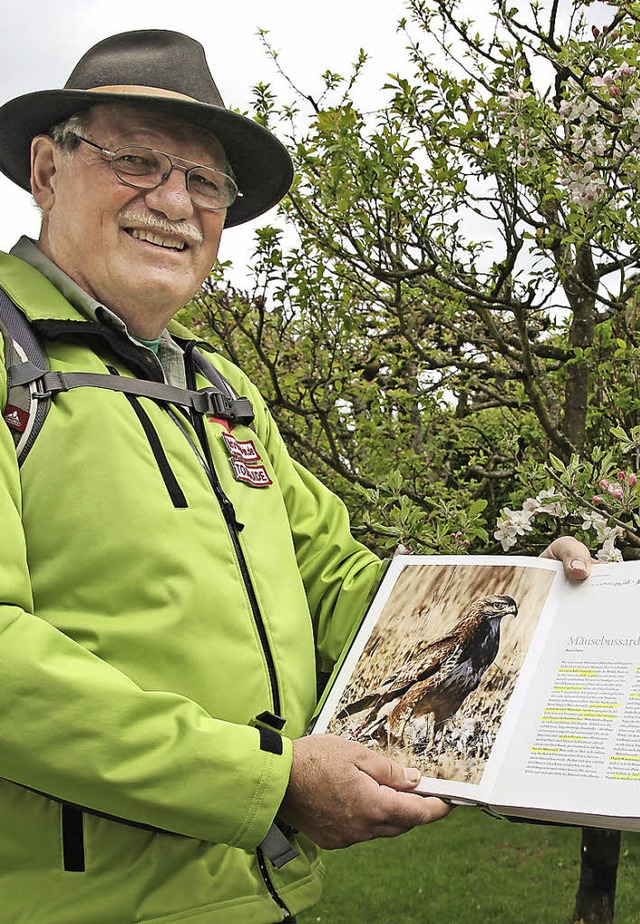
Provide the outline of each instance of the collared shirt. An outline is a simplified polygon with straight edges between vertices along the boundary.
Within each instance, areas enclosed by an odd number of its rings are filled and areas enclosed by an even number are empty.
[[[111,310],[94,299],[79,286],[38,248],[34,241],[23,235],[10,251],[12,255],[31,265],[49,280],[71,305],[91,320],[104,324],[109,324],[123,332],[140,349],[151,353],[162,370],[165,382],[181,388],[186,388],[186,380],[182,350],[172,339],[165,329],[162,333],[157,353],[129,333],[126,323]]]

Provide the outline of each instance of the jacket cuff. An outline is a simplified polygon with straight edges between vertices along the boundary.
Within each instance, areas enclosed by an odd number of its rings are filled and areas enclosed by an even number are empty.
[[[281,753],[266,740],[262,729],[255,728],[257,754],[255,759],[261,762],[261,771],[257,777],[253,799],[241,826],[229,845],[247,850],[254,850],[265,838],[276,816],[284,797],[289,781],[293,755],[291,740],[284,736],[278,736],[282,746]],[[268,749],[263,748],[266,743]]]

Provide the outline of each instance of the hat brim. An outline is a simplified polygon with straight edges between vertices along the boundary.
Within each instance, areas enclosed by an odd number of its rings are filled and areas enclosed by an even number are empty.
[[[33,137],[49,131],[52,126],[76,113],[102,103],[119,103],[141,106],[148,110],[156,110],[210,130],[220,142],[233,169],[241,195],[227,211],[225,227],[235,226],[257,217],[270,209],[286,194],[293,177],[293,165],[288,151],[275,136],[255,121],[224,108],[194,100],[137,94],[76,90],[49,90],[27,94],[5,103],[0,109],[0,169],[7,177],[25,190],[30,191],[30,148]]]

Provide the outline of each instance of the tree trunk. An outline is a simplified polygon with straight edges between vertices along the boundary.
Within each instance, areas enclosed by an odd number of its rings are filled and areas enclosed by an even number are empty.
[[[573,924],[611,924],[614,919],[615,894],[621,835],[619,831],[585,828],[582,832],[581,863],[580,878],[573,917]]]
[[[595,332],[596,312],[596,294],[599,282],[595,271],[591,250],[588,244],[582,244],[577,251],[574,271],[565,282],[565,290],[573,315],[569,331],[568,346],[586,350],[593,346]],[[581,452],[585,445],[587,412],[589,397],[589,378],[592,371],[589,361],[583,360],[568,367],[566,377],[563,434],[576,451]]]

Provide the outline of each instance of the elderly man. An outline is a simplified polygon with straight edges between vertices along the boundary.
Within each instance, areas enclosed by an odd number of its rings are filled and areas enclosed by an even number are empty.
[[[344,506],[290,458],[258,392],[239,370],[219,357],[211,359],[232,397],[216,406],[197,351],[211,351],[171,319],[202,284],[215,261],[222,229],[260,215],[284,196],[292,176],[290,157],[277,140],[260,126],[224,108],[198,42],[174,32],[146,31],[113,36],[88,51],[63,88],[13,99],[0,110],[0,169],[32,194],[43,215],[38,243],[22,238],[10,254],[0,256],[0,288],[31,322],[58,383],[44,425],[27,452],[15,453],[27,424],[13,409],[0,433],[0,506],[2,517],[0,775],[0,887],[2,924],[103,924],[288,921],[319,898],[321,873],[314,843],[330,848],[397,833],[446,815],[445,804],[411,793],[418,776],[358,745],[328,736],[303,737],[315,704],[316,670],[329,671],[381,576],[381,561],[351,538]],[[585,547],[563,538],[547,554],[565,559],[567,574],[580,579],[589,568]],[[7,406],[7,374],[2,368],[2,399]]]

